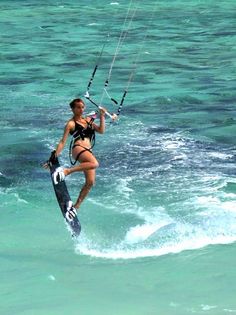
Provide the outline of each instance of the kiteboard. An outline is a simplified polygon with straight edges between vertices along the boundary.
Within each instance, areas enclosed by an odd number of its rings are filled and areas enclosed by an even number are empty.
[[[71,232],[73,237],[78,237],[81,231],[81,226],[78,218],[77,215],[69,217],[67,216],[66,215],[68,204],[70,203],[72,204],[71,200],[65,181],[62,181],[57,184],[54,183],[53,178],[52,182],[56,197],[61,210],[63,216]],[[51,178],[52,178],[52,175],[57,168],[61,166],[57,157],[56,158],[53,151],[52,154],[48,162],[49,170],[50,168]]]

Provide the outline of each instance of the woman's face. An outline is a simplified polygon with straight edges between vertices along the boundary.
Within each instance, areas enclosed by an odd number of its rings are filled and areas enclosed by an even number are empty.
[[[85,109],[85,104],[81,102],[76,102],[74,108],[73,107],[73,112],[74,114],[78,114],[82,115]]]

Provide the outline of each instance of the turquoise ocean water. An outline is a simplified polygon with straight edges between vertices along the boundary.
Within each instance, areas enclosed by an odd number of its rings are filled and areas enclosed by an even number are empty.
[[[0,46],[1,65],[0,82],[1,107],[0,204],[0,238],[0,315],[165,315],[210,314],[215,315],[236,314],[236,253],[236,169],[235,165],[236,73],[236,6],[235,1],[192,0],[188,1],[112,1],[40,0],[10,1],[0,0],[1,41]],[[79,216],[83,232],[77,241],[73,241],[65,226],[53,192],[48,172],[40,168],[40,163],[46,160],[62,134],[65,121],[71,117],[68,104],[71,99],[84,94],[99,53],[106,42],[100,65],[90,91],[95,99],[100,100],[105,79],[123,26],[128,31],[115,61],[108,92],[119,101],[127,84],[129,76],[138,58],[137,68],[128,92],[118,125],[107,125],[107,133],[97,136],[94,152],[100,163],[95,186],[81,208]],[[76,198],[83,181],[83,174],[75,174],[66,179],[72,198]],[[62,164],[69,166],[67,146],[61,156]],[[105,97],[102,102],[111,112],[116,110]],[[95,110],[92,105],[87,104],[87,111]]]

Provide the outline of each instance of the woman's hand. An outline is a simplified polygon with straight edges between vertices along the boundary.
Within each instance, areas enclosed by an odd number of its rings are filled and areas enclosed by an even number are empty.
[[[51,163],[55,163],[56,161],[57,156],[56,154],[56,150],[52,151],[50,156],[48,160],[40,165],[45,169],[48,169],[49,168],[49,164]]]
[[[107,113],[109,117],[114,121],[118,118],[116,114],[112,113],[114,114],[109,114],[105,108],[101,107],[99,108],[100,110],[100,115],[104,117]]]
[[[106,116],[104,115],[108,112],[107,111],[105,108],[101,107],[99,107],[101,117],[102,116]]]

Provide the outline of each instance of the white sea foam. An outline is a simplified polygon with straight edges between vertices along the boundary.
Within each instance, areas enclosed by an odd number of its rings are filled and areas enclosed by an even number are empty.
[[[174,302],[170,302],[169,306],[170,304],[170,307],[174,307],[175,308],[179,306],[179,304]]]
[[[7,196],[6,197],[3,203],[1,204],[3,205],[7,205],[11,204],[20,203],[29,204],[28,201],[20,197],[18,193],[13,192],[11,188],[10,189],[2,190],[0,190],[0,194],[3,195]]]
[[[196,197],[194,202],[195,208],[202,207],[204,207],[208,209],[200,213],[203,215],[209,216],[211,214],[212,216],[212,212],[217,213],[217,215],[223,214],[221,213],[224,212],[229,212],[236,213],[236,200],[227,200],[222,202],[220,198],[216,196],[202,196],[200,197]],[[236,196],[233,194],[225,194],[225,198],[226,196],[229,198],[233,198]]]
[[[224,160],[230,159],[234,156],[232,154],[228,154],[220,152],[211,152],[207,154],[211,157],[212,157]]]
[[[90,23],[89,22],[88,26],[93,26],[100,25],[98,23],[94,22]]]
[[[56,280],[55,276],[53,275],[49,275],[48,278],[49,280],[54,281]]]
[[[82,241],[80,239],[75,248],[76,252],[87,255],[99,258],[114,259],[131,259],[166,255],[169,254],[176,254],[188,250],[196,250],[211,245],[224,244],[228,244],[236,241],[236,232],[231,235],[224,232],[213,235],[209,235],[203,229],[194,227],[190,225],[178,224],[175,230],[176,233],[173,233],[172,240],[166,241],[164,239],[154,242],[154,244],[147,247],[144,246],[131,241],[136,240],[140,234],[140,230],[137,229],[135,233],[130,232],[128,239],[126,234],[126,239],[119,244],[111,246],[112,247],[103,248],[84,237]],[[151,234],[144,229],[141,233],[143,237],[149,237]],[[130,241],[131,244],[127,244],[127,240]]]
[[[120,178],[117,183],[116,188],[117,191],[121,194],[122,194],[122,197],[128,199],[130,198],[130,195],[133,191],[133,189],[129,187],[129,183],[134,179],[131,177],[127,177],[125,178]]]
[[[178,154],[171,159],[171,161],[186,160],[187,159],[187,155],[183,153],[179,153],[181,154]]]
[[[161,228],[169,224],[171,222],[162,222],[160,223],[152,223],[154,224],[149,223],[142,225],[138,225],[134,227],[131,228],[127,233],[125,237],[125,242],[131,244],[138,243],[143,241],[150,237],[151,235]]]
[[[150,257],[167,255],[168,254],[176,254],[188,250],[194,250],[202,248],[209,245],[224,244],[228,244],[236,241],[236,236],[234,237],[220,237],[213,239],[207,238],[195,240],[187,240],[180,243],[169,244],[169,245],[158,248],[142,248],[133,250],[125,249],[112,249],[114,248],[100,250],[95,248],[90,248],[85,245],[87,244],[80,245],[76,244],[76,251],[82,254],[91,256],[99,258],[114,259],[132,259]]]
[[[90,203],[96,206],[101,207],[105,209],[114,209],[115,206],[111,203],[104,203],[104,201],[99,201],[101,200],[97,198],[93,198],[89,197],[88,196],[87,201]]]
[[[21,198],[20,198],[18,193],[14,193],[13,195],[14,195],[17,201],[18,202],[27,204],[29,203],[25,200]]]
[[[207,305],[203,304],[202,303],[201,308],[203,311],[207,311],[217,308],[217,306],[215,305]]]
[[[195,204],[204,205],[211,203],[215,203],[219,202],[219,199],[215,196],[198,196],[200,197],[196,197],[195,200]]]
[[[143,223],[135,226],[130,226],[119,242],[117,241],[109,245],[101,239],[93,241],[93,236],[86,235],[82,243],[79,241],[76,245],[76,251],[86,255],[103,258],[112,259],[132,259],[144,257],[159,256],[170,254],[179,253],[186,250],[194,250],[202,248],[206,246],[220,244],[228,244],[236,241],[236,225],[235,221],[236,205],[235,199],[230,195],[222,191],[215,193],[191,198],[185,202],[181,201],[181,206],[185,209],[194,209],[194,213],[190,213],[187,217],[188,222],[185,222],[184,217],[180,216],[181,220],[173,218],[169,215],[164,207],[157,207],[147,208],[141,207],[136,204],[134,199],[128,197],[133,191],[131,183],[133,179],[129,177],[120,181],[120,187],[117,188],[123,197],[127,194],[128,201],[123,198],[127,204],[126,206],[118,209],[122,214],[131,213],[143,220]],[[209,193],[212,187],[209,187]]]
[[[163,143],[163,147],[166,149],[171,150],[179,148],[179,147],[184,145],[185,144],[181,141],[177,142],[179,141],[165,141],[167,142]]]
[[[162,149],[165,150],[173,150],[178,149],[186,145],[184,139],[176,135],[174,137],[166,136],[166,135],[162,137],[161,141]]]

